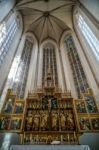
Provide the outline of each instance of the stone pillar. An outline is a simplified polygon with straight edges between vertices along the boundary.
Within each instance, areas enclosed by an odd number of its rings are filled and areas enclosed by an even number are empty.
[[[25,98],[26,98],[29,91],[32,91],[36,89],[37,87],[36,86],[37,74],[36,76],[37,66],[37,62],[38,48],[38,44],[36,39],[32,33],[28,33],[24,36],[31,36],[33,40],[33,47],[31,57],[29,69],[28,74],[26,87],[25,92]]]
[[[43,87],[42,86],[42,78],[43,64],[43,46],[41,46],[39,47],[38,56],[38,63],[37,61],[38,65],[37,63],[38,68],[38,72],[37,81],[37,88]]]

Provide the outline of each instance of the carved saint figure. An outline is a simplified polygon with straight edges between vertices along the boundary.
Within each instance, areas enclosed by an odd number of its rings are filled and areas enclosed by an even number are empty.
[[[61,113],[60,124],[61,122],[61,129],[64,130],[65,130],[66,126],[66,117],[64,113]]]
[[[32,130],[32,124],[33,122],[32,117],[28,117],[26,123],[26,130],[29,130],[27,131]]]
[[[68,113],[67,116],[67,128],[71,130],[75,129],[74,128],[74,124],[73,115],[70,113]]]
[[[52,106],[51,107],[52,103],[51,105],[51,99],[49,99],[48,102],[48,109],[50,110]]]
[[[52,114],[52,129],[57,130],[57,126],[58,118],[57,114]]]
[[[39,115],[35,115],[34,118],[33,124],[33,128],[34,130],[38,130],[39,128]]]
[[[48,117],[48,115],[47,114],[43,112],[41,115],[41,122],[40,126],[42,130],[43,130],[47,129]]]

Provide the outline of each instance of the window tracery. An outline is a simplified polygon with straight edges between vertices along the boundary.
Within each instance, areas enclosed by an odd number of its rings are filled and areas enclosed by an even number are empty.
[[[87,89],[88,87],[89,89],[89,87],[86,76],[83,69],[80,59],[75,46],[73,41],[72,36],[67,36],[65,40],[65,41],[67,48],[67,52],[70,64],[72,71],[73,76],[76,89],[79,99],[81,97],[81,93],[85,93]]]
[[[13,88],[14,90],[21,99],[22,97],[23,99],[25,90],[27,79],[29,67],[31,56],[32,49],[33,45],[33,41],[32,43],[29,39],[26,39],[22,54],[20,59],[18,67],[16,73],[13,83]]]
[[[50,47],[50,44],[49,47],[45,47],[43,50],[43,70],[42,81],[42,85],[44,85],[45,81],[46,78],[48,73],[50,72],[52,77],[53,83],[53,85],[58,85],[58,78],[57,71],[56,56],[54,47]]]
[[[15,17],[10,24],[11,25],[6,24],[8,23],[4,21],[4,22],[0,24],[0,67],[4,61],[7,54],[10,49],[11,44],[15,36],[17,29],[18,29],[17,20]]]
[[[99,40],[93,32],[88,23],[87,23],[82,15],[82,13],[81,15],[79,11],[78,13],[76,13],[75,17],[77,24],[78,28],[86,40],[90,47],[92,52],[93,52],[94,55],[97,60],[99,61]]]

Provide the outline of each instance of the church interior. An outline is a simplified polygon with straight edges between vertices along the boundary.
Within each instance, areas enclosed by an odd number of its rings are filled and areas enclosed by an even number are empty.
[[[0,0],[0,150],[37,150],[41,149],[66,150],[99,150],[99,141],[98,143],[99,135],[99,0]]]

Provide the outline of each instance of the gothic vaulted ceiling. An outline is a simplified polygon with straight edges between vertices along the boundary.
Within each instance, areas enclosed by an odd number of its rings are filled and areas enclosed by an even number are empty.
[[[21,11],[20,12],[22,13],[23,17],[25,31],[32,31],[37,38],[39,42],[41,42],[47,38],[50,38],[56,41],[57,42],[59,42],[61,36],[64,31],[70,29],[72,25],[72,10],[74,5],[76,5],[77,1],[78,0],[16,0],[16,9]]]

